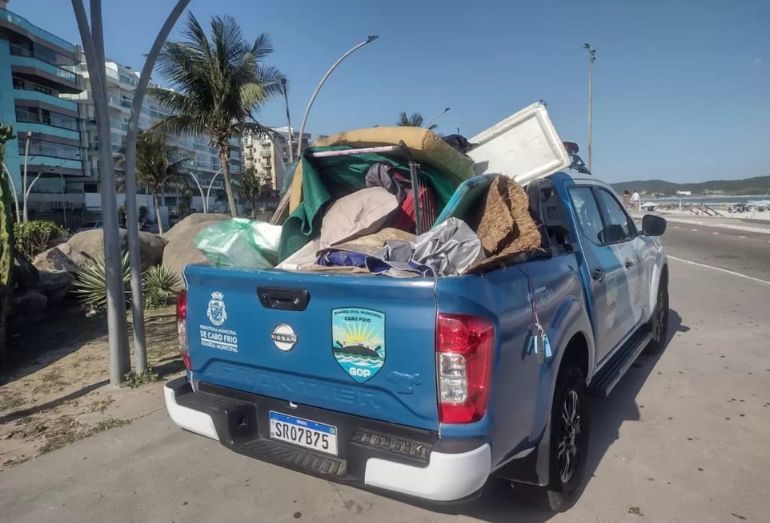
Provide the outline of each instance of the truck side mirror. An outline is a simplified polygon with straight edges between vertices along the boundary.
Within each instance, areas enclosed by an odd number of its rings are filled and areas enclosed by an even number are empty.
[[[642,219],[642,233],[646,236],[661,236],[666,231],[667,221],[663,218],[659,216],[650,214],[645,214]]]

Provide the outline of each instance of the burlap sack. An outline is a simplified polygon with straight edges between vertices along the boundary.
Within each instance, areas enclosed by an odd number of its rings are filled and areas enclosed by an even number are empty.
[[[491,184],[479,212],[476,232],[480,239],[487,257],[475,265],[473,269],[483,268],[523,253],[538,250],[541,246],[541,236],[536,224],[530,215],[528,197],[523,188],[507,176],[497,176]]]

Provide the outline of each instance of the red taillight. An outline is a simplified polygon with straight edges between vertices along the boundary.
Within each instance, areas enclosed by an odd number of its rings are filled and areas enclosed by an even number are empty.
[[[179,351],[182,357],[187,370],[191,370],[191,364],[189,356],[186,328],[187,304],[187,291],[183,290],[178,296],[176,308],[177,330]]]
[[[469,315],[451,314],[438,314],[436,330],[436,342],[439,396],[439,414],[441,423],[468,423],[481,419],[486,413],[494,342],[494,324],[487,319]]]

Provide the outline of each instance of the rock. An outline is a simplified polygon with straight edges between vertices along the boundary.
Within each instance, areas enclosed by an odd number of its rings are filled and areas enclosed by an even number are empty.
[[[69,246],[65,243],[57,247],[53,247],[39,254],[34,258],[33,263],[34,267],[41,271],[65,271],[69,273],[77,273],[78,267],[60,247],[64,246],[69,252]]]
[[[17,288],[24,289],[32,288],[37,284],[39,277],[38,270],[29,260],[25,255],[19,252],[14,253],[13,270],[12,278]]]
[[[200,231],[212,223],[231,218],[226,214],[207,214],[197,213],[186,217],[169,230],[164,236],[168,243],[163,254],[163,265],[173,270],[181,277],[185,265],[195,263],[207,263],[208,261],[202,253],[195,248],[193,240]]]
[[[186,217],[164,233],[163,237],[169,242],[172,241],[180,235],[185,233],[191,228],[199,227],[197,226],[202,223],[207,225],[212,222],[228,219],[232,216],[224,214],[214,213],[203,214],[205,213],[195,213]],[[203,227],[195,229],[198,231]]]
[[[10,303],[10,314],[13,318],[13,322],[17,324],[36,323],[42,320],[45,316],[48,299],[44,294],[36,290],[25,290],[18,294],[12,296]]]
[[[91,264],[96,257],[103,255],[103,230],[96,229],[78,233],[72,236],[67,243],[67,250],[70,258],[79,268]],[[140,231],[139,236],[141,259],[143,269],[153,265],[157,265],[162,262],[166,241],[158,235]],[[128,248],[127,243],[127,233],[126,229],[120,229],[120,236],[121,250],[126,252]]]
[[[49,306],[58,303],[64,299],[71,289],[75,278],[71,273],[64,271],[40,271],[39,275],[40,279],[36,290],[42,293],[47,297]]]

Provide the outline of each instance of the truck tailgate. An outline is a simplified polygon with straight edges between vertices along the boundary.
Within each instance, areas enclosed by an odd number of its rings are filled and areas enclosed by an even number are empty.
[[[192,379],[293,402],[410,426],[436,430],[438,425],[435,367],[435,330],[436,304],[433,279],[413,278],[399,279],[373,276],[228,269],[190,265],[185,272],[188,294],[187,328],[190,352]]]

